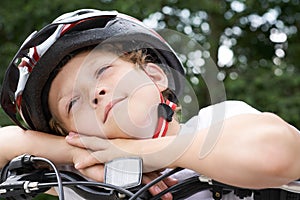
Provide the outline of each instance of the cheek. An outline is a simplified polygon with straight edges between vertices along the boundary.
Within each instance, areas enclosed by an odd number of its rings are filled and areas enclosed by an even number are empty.
[[[147,85],[139,88],[133,92],[130,96],[128,100],[128,109],[130,112],[130,116],[134,118],[135,117],[139,117],[135,115],[136,112],[142,114],[146,115],[152,112],[154,107],[155,109],[160,102],[160,99],[158,90],[155,86],[151,85]]]
[[[131,93],[127,100],[123,102],[114,110],[114,118],[115,122],[120,129],[126,134],[132,137],[137,138],[150,138],[152,137],[156,127],[158,119],[157,114],[157,107],[160,101],[159,93],[156,87],[150,86],[145,86],[138,89]]]
[[[131,71],[120,76],[114,80],[113,99],[124,95],[128,98],[114,109],[113,110],[113,121],[115,125],[121,132],[125,134],[129,137],[138,138],[151,138],[155,130],[157,123],[157,107],[160,102],[160,96],[158,88],[154,84],[153,82],[144,72],[135,70],[131,70]]]

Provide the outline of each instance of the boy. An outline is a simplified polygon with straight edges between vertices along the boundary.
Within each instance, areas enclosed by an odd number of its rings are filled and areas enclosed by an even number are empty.
[[[104,12],[93,10],[80,10],[62,16],[23,45],[17,55],[22,61],[18,66],[20,76],[16,78],[14,62],[14,58],[4,81],[1,102],[3,108],[18,125],[23,126],[18,120],[13,108],[17,107],[29,127],[34,130],[48,132],[55,134],[72,132],[67,138],[68,143],[81,148],[73,148],[57,137],[27,130],[26,136],[18,129],[18,141],[21,137],[31,142],[43,139],[37,149],[29,145],[15,149],[5,156],[7,161],[13,156],[26,152],[47,157],[59,163],[73,164],[86,175],[95,179],[95,172],[99,173],[99,165],[116,157],[135,155],[143,158],[145,173],[167,167],[181,167],[188,168],[222,182],[242,187],[259,188],[279,186],[299,177],[300,162],[293,159],[299,153],[298,146],[300,140],[297,130],[291,127],[278,117],[272,114],[261,113],[241,102],[225,102],[200,111],[200,115],[182,126],[174,118],[173,113],[176,108],[173,102],[181,91],[182,65],[171,48],[157,35],[129,17],[113,12]],[[202,155],[203,142],[210,138],[209,132],[221,133],[210,149],[208,154]],[[229,108],[220,120],[213,121],[211,108],[218,110]],[[7,127],[0,136],[4,138],[11,138],[10,131]],[[42,144],[54,145],[54,152],[49,153]],[[2,148],[11,150],[15,144],[5,144]],[[82,148],[86,147],[94,152],[91,156]],[[207,114],[208,121],[204,123],[200,121]],[[28,50],[30,46],[30,52],[25,57],[23,51]],[[111,143],[100,138],[114,139]],[[235,110],[231,108],[236,105],[240,107]],[[79,141],[79,135],[84,144]],[[60,154],[67,151],[67,155]],[[275,153],[276,157],[269,157]],[[222,165],[223,169],[218,168]]]

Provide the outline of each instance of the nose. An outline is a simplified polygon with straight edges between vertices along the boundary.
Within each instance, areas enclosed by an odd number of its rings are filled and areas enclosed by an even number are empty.
[[[106,94],[107,92],[105,88],[96,88],[93,92],[91,99],[91,104],[93,107],[97,107],[98,105]]]

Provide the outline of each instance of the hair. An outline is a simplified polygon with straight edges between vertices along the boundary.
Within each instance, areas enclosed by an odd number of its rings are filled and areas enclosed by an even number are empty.
[[[120,45],[104,44],[106,45],[101,45],[101,47],[95,46],[83,47],[85,48],[78,49],[72,52],[63,58],[58,65],[55,70],[56,70],[55,74],[56,76],[63,67],[65,65],[73,58],[77,55],[84,52],[91,51],[95,48],[99,49],[101,51],[110,52],[108,53],[113,53],[119,56],[119,58],[125,61],[135,64],[135,65],[143,70],[143,66],[147,63],[151,62],[155,62],[155,58],[152,57],[147,51],[147,49],[141,49],[135,50],[128,52],[123,52],[120,47]],[[49,121],[49,125],[52,131],[53,131],[64,136],[68,135],[68,132],[60,122],[52,116]],[[168,88],[162,92],[163,98],[168,99],[173,102],[178,103],[178,101],[175,94],[174,93],[171,89]],[[175,112],[178,112],[180,109],[180,107],[178,107]],[[166,74],[166,70],[163,69]],[[178,120],[176,117],[174,119]]]

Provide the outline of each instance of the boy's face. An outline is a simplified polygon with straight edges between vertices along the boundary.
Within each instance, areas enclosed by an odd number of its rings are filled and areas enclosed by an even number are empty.
[[[167,84],[167,79],[164,74],[158,66],[151,63],[145,65],[145,71],[139,68],[132,63],[123,60],[114,54],[101,51],[93,51],[78,54],[65,65],[52,82],[49,94],[49,108],[54,118],[61,123],[66,130],[76,132],[87,135],[95,135],[100,137],[115,138],[151,138],[156,127],[157,121],[157,107],[160,102],[160,91],[164,90]]]

